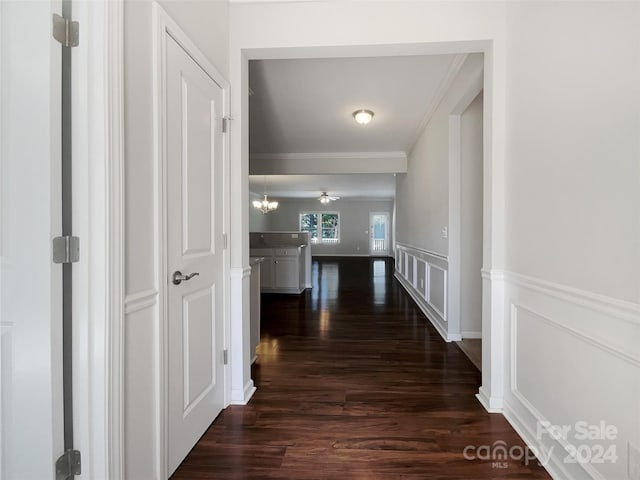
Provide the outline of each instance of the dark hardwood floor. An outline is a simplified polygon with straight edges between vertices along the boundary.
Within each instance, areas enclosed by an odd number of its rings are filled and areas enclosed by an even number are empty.
[[[496,442],[503,442],[507,449],[525,445],[501,415],[486,413],[475,397],[481,380],[479,371],[454,343],[445,343],[393,277],[393,260],[325,257],[313,261],[313,289],[299,296],[262,295],[262,339],[253,373],[258,390],[247,407],[230,406],[217,418],[172,478],[177,479],[379,479],[550,479],[535,460],[526,462],[522,459],[466,460],[463,452],[466,446],[488,446],[491,453]]]

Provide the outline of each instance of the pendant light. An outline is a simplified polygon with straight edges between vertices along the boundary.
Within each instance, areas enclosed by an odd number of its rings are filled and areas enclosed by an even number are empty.
[[[278,201],[273,202],[268,200],[266,189],[266,175],[264,178],[264,197],[262,201],[258,200],[254,200],[252,203],[254,208],[259,209],[264,215],[278,208]]]

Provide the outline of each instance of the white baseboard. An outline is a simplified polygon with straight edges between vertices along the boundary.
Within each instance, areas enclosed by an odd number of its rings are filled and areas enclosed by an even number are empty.
[[[433,319],[438,318],[438,314],[430,308],[430,306],[419,296],[405,279],[397,272],[394,273],[395,277],[414,301],[422,312],[446,342],[458,341],[462,339],[460,335],[456,334],[448,334],[443,325]]]
[[[503,409],[503,399],[494,397],[489,397],[484,389],[481,386],[476,397],[488,413],[502,413]]]
[[[545,469],[551,476],[555,480],[577,480],[576,476],[568,472],[562,463],[559,462],[557,456],[551,455],[547,456],[547,452],[560,451],[566,453],[560,445],[553,445],[553,450],[550,450],[551,447],[543,445],[537,440],[534,433],[526,426],[526,422],[513,410],[507,404],[503,410],[503,415],[529,448],[537,452],[545,452],[539,459]],[[600,476],[591,478],[602,480]]]
[[[466,339],[481,339],[482,337],[482,332],[480,331],[462,331],[461,334],[463,340]]]
[[[247,405],[249,401],[257,389],[256,388],[252,380],[250,380],[245,384],[243,393],[237,392],[234,393],[240,393],[241,396],[234,396],[230,403],[232,405]]]

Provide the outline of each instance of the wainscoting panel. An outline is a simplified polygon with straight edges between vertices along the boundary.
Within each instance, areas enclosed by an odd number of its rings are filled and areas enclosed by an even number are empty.
[[[460,333],[449,332],[449,326],[447,322],[447,287],[448,257],[404,244],[396,244],[396,277],[445,340],[450,341],[460,340]]]
[[[148,432],[157,432],[159,428],[158,422],[157,399],[159,390],[158,379],[157,343],[159,323],[158,290],[153,288],[129,295],[125,298],[124,355],[127,367],[124,373],[125,451],[129,452],[136,451],[136,457],[128,459],[125,465],[125,478],[142,478],[146,473],[150,465],[156,465],[160,454],[158,442],[149,440]],[[135,422],[126,421],[129,418],[136,418]]]
[[[630,304],[526,277],[507,273],[508,339],[508,387],[505,394],[504,414],[528,443],[550,457],[547,467],[554,477],[570,480],[579,479],[626,479],[629,466],[629,444],[640,446],[640,305]],[[579,430],[586,426],[602,429],[603,424],[615,429],[611,438],[581,438]],[[567,429],[566,435],[552,435],[554,425]],[[568,454],[573,451],[581,455],[582,463]],[[612,454],[603,458],[602,451]]]
[[[446,303],[447,297],[446,293],[447,289],[447,271],[443,268],[439,267],[435,265],[429,264],[428,273],[428,283],[429,287],[427,300],[429,304],[440,316],[445,321],[447,321],[446,308]]]
[[[395,261],[396,271],[403,275],[404,275],[404,253],[401,249],[396,249],[396,257]]]
[[[416,259],[416,289],[420,295],[426,298],[426,285],[427,283],[426,276],[427,263],[420,259]]]

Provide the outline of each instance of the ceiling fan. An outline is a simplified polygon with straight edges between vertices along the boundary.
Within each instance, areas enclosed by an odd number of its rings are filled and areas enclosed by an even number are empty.
[[[320,202],[324,204],[328,204],[330,201],[334,201],[340,198],[339,196],[329,196],[326,192],[322,192],[319,198]]]

